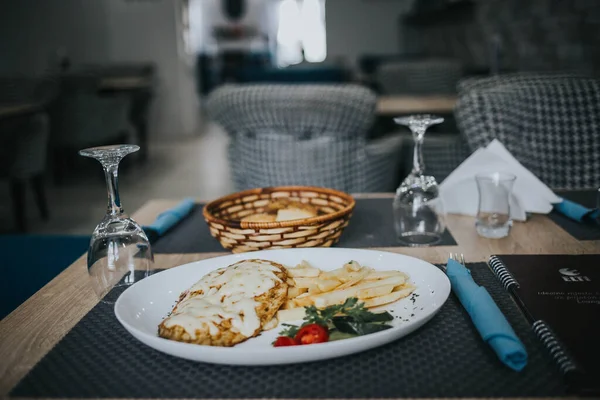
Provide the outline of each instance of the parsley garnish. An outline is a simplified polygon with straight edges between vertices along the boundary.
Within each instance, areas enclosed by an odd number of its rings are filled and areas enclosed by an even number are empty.
[[[379,330],[392,327],[383,323],[394,319],[388,312],[378,313],[372,313],[365,308],[364,303],[359,303],[357,298],[353,297],[348,299],[342,304],[329,306],[322,309],[319,309],[314,306],[305,307],[305,315],[303,324],[299,326],[288,324],[283,324],[284,328],[280,333],[280,336],[285,336],[294,337],[299,330],[303,327],[310,324],[317,324],[328,328],[331,334],[335,330],[340,328],[342,322],[346,328],[358,334],[364,334],[373,332]]]
[[[285,336],[294,337],[300,328],[299,326],[283,323],[284,329],[280,332],[280,336]]]
[[[345,315],[361,322],[369,319],[366,316],[373,314],[364,307],[364,303],[358,303],[358,298],[352,297],[347,299],[343,304],[330,306],[322,309],[318,309],[314,306],[309,306],[305,308],[306,315],[304,319],[306,321],[303,325],[314,323],[326,326],[331,324],[333,318],[337,315]]]

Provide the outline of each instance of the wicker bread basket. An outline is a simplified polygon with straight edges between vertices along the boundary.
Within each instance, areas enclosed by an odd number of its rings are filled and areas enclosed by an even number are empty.
[[[355,205],[354,199],[348,194],[327,188],[298,186],[282,186],[247,190],[222,197],[207,204],[203,210],[203,215],[210,229],[211,235],[218,239],[223,247],[237,253],[259,250],[304,247],[329,247],[337,242],[343,230],[347,226]],[[310,218],[276,222],[255,222],[239,221],[246,216],[263,212],[270,202],[285,199],[312,205],[321,215]]]

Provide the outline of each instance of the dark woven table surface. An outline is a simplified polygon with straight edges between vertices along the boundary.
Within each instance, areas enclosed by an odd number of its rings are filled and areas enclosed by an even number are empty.
[[[464,397],[555,396],[565,394],[562,378],[552,360],[538,341],[522,314],[485,264],[469,264],[476,282],[485,286],[503,311],[524,343],[529,353],[529,363],[521,373],[514,372],[499,362],[496,356],[481,339],[458,300],[452,295],[436,316],[427,324],[413,333],[388,345],[355,355],[324,361],[296,365],[265,367],[236,367],[199,363],[176,358],[159,352],[140,343],[121,327],[109,305],[99,303],[44,357],[12,391],[11,396],[38,397],[169,398],[329,398]]]

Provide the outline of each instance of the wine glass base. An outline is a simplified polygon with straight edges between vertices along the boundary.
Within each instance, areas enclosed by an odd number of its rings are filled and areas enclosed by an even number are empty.
[[[504,224],[495,226],[487,226],[483,224],[476,224],[476,230],[478,234],[482,237],[490,239],[500,239],[508,236],[511,228],[511,223]]]
[[[398,238],[400,242],[410,247],[423,247],[430,246],[438,244],[441,240],[442,235],[438,233],[424,232],[406,232],[401,234]]]
[[[120,284],[117,284],[103,296],[100,298],[100,302],[103,303],[114,305],[119,296],[128,288],[133,284],[130,283],[124,283]]]

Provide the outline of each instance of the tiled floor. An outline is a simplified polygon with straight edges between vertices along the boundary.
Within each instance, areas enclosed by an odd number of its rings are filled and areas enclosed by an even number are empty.
[[[167,198],[180,199],[188,196],[212,199],[228,193],[232,191],[226,157],[227,138],[225,132],[215,125],[208,125],[203,134],[198,137],[170,142],[161,142],[151,143],[149,160],[144,164],[132,166],[120,174],[120,193],[123,206],[127,212],[133,212],[150,199],[159,198]],[[57,187],[49,180],[47,187],[51,216],[48,222],[40,221],[30,192],[28,192],[27,210],[30,233],[51,234],[82,234],[89,235],[105,213],[106,205],[106,189],[100,173],[89,178],[85,176],[76,177]],[[4,182],[0,182],[0,233],[10,232],[14,224],[8,185]]]

